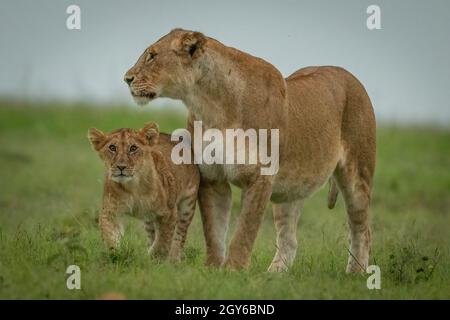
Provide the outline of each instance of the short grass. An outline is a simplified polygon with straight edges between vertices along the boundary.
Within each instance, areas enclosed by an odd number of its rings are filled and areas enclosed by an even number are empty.
[[[205,250],[200,218],[198,213],[189,231],[185,261],[178,265],[154,262],[146,255],[146,237],[139,221],[128,219],[124,243],[116,255],[109,254],[102,245],[96,223],[100,206],[103,167],[97,156],[91,149],[86,137],[87,127],[94,126],[106,130],[122,127],[138,128],[150,119],[159,122],[162,130],[169,132],[185,124],[184,114],[135,108],[90,108],[86,106],[30,105],[2,102],[0,108],[0,298],[63,299],[94,299],[106,293],[120,293],[131,299],[419,299],[450,298],[450,132],[444,129],[409,127],[379,127],[377,165],[374,195],[371,209],[374,239],[371,263],[381,267],[382,290],[367,290],[365,276],[349,276],[344,273],[347,257],[347,236],[346,215],[341,197],[336,208],[331,211],[326,208],[326,189],[319,192],[306,203],[299,225],[299,252],[293,268],[285,274],[269,274],[266,270],[275,251],[275,235],[269,207],[255,247],[250,270],[239,272],[212,269],[203,266]],[[66,267],[72,264],[80,265],[82,290],[66,289]],[[235,189],[233,216],[234,223],[239,207],[239,190]]]

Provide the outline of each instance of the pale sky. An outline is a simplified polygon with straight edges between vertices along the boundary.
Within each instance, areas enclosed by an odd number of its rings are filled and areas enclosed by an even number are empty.
[[[450,1],[375,0],[243,1],[226,1],[202,0],[196,1],[152,0],[148,1],[48,0],[33,1],[1,0],[0,5],[0,96],[30,100],[45,99],[73,100],[78,99],[106,104],[113,103],[134,104],[122,79],[127,69],[132,66],[145,47],[176,27],[197,30],[226,44],[268,60],[287,76],[302,67],[313,65],[336,65],[346,68],[358,77],[365,86],[372,100],[378,119],[403,122],[434,122],[450,126]],[[66,27],[66,9],[71,3],[81,6],[81,31],[69,31]],[[368,30],[366,26],[367,6],[377,4],[381,9],[381,30]],[[156,100],[152,105],[161,105]]]

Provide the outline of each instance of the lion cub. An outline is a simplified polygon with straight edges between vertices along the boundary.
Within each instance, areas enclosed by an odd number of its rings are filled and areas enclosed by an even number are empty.
[[[88,137],[92,146],[99,154],[106,167],[102,211],[99,218],[99,224],[103,240],[109,248],[117,248],[123,232],[119,217],[125,213],[143,219],[149,239],[150,251],[154,256],[161,258],[169,257],[173,261],[180,260],[188,229],[194,214],[200,178],[196,165],[175,165],[171,160],[171,151],[174,144],[170,140],[170,136],[159,132],[158,124],[153,123],[147,123],[144,128],[137,131],[130,129],[120,129],[107,134],[95,128],[88,129]]]

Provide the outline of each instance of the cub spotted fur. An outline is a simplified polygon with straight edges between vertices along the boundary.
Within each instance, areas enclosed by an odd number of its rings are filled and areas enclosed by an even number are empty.
[[[109,248],[116,248],[124,231],[120,223],[120,216],[125,213],[144,220],[149,239],[150,252],[157,257],[163,258],[168,256],[173,261],[180,260],[188,229],[194,214],[199,184],[199,172],[195,165],[176,165],[171,161],[170,156],[173,145],[168,134],[160,134],[157,123],[148,123],[145,127],[137,131],[130,129],[119,129],[110,133],[106,133],[94,128],[89,129],[88,136],[92,146],[98,153],[106,167],[102,211],[99,218],[99,224],[103,240]]]

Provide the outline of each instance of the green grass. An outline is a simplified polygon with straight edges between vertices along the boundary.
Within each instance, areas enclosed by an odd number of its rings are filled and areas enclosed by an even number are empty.
[[[374,195],[371,209],[374,239],[371,263],[381,267],[382,290],[367,290],[365,276],[349,276],[344,273],[347,257],[347,231],[345,211],[341,197],[333,211],[326,209],[326,189],[306,202],[299,225],[299,251],[294,266],[286,274],[268,274],[266,270],[275,251],[275,235],[269,207],[255,246],[250,269],[241,273],[203,267],[205,249],[200,218],[198,212],[189,230],[185,261],[178,265],[160,264],[147,257],[145,233],[139,221],[127,219],[125,241],[117,254],[110,255],[101,244],[96,222],[101,202],[103,166],[91,148],[85,134],[92,125],[106,131],[121,127],[139,128],[148,120],[158,121],[162,130],[168,132],[185,125],[184,115],[145,108],[89,108],[85,106],[59,106],[55,105],[25,106],[3,102],[0,106],[0,167],[2,172],[0,180],[0,298],[77,299],[92,299],[109,292],[120,293],[131,299],[317,299],[417,299],[450,298],[450,132],[445,129],[385,127],[378,128],[378,154]],[[67,290],[65,269],[72,264],[80,265],[82,290]],[[235,189],[231,231],[239,208],[239,190]]]

